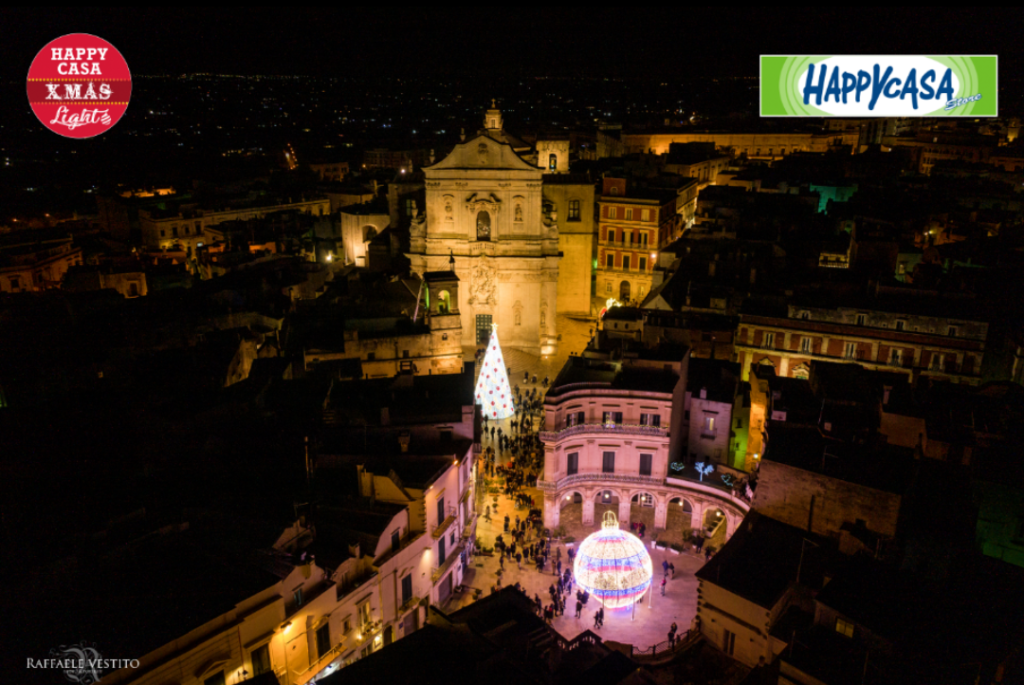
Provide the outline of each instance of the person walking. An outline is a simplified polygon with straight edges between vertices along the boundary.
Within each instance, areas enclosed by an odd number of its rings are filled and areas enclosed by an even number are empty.
[[[561,575],[562,568],[562,564],[561,560],[557,560],[556,565],[556,575]]]
[[[667,576],[669,572],[669,563],[667,560],[663,560],[662,565],[665,577],[666,576]]]
[[[581,617],[581,614],[583,606],[582,602],[577,598],[576,603],[576,611],[575,616],[577,619]]]
[[[504,568],[504,553],[499,554],[499,564],[502,571]]]
[[[669,638],[670,646],[674,647],[675,643],[676,635],[678,628],[677,624],[673,621],[670,627]]]
[[[595,612],[594,617],[594,628],[596,629],[600,627],[600,610],[599,610]]]
[[[504,532],[508,533],[509,532],[509,528],[510,520],[509,516],[506,514],[504,517]]]
[[[604,611],[604,607],[603,606],[598,610],[599,618],[599,627],[603,627],[603,624],[605,615]]]
[[[671,575],[670,577],[674,579],[675,570],[674,563],[669,563],[669,568]]]
[[[522,560],[522,554],[520,553],[516,553],[515,557],[518,569],[522,570],[521,562]]]
[[[661,584],[661,595],[664,596],[666,592],[666,588],[667,580],[666,578],[663,578]]]

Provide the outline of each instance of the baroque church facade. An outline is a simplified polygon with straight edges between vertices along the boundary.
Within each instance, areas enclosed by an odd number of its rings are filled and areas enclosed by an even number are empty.
[[[504,132],[501,112],[493,105],[485,114],[485,127],[474,136],[465,138],[444,160],[423,169],[425,188],[425,208],[410,223],[410,270],[420,275],[454,269],[459,281],[457,310],[461,316],[463,344],[484,343],[493,323],[498,323],[502,345],[537,355],[554,354],[557,348],[556,319],[560,257],[558,225],[554,217],[544,211],[542,169],[522,159],[520,142]]]

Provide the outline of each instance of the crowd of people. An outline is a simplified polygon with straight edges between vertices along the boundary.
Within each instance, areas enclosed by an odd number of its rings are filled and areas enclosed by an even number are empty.
[[[521,516],[518,512],[503,515],[501,531],[495,537],[494,550],[500,564],[492,593],[501,588],[506,563],[513,564],[521,571],[532,564],[537,573],[551,573],[554,578],[548,589],[546,599],[535,593],[532,599],[537,615],[550,624],[564,614],[575,590],[575,618],[582,619],[591,597],[589,591],[578,586],[573,575],[574,548],[568,547],[564,567],[562,547],[553,544],[550,536],[546,537],[541,518],[534,509],[536,503],[527,490],[535,486],[538,475],[543,471],[543,446],[538,433],[543,419],[543,391],[535,387],[525,391],[516,385],[513,390],[515,396],[517,412],[513,419],[498,422],[483,417],[482,436],[486,444],[481,459],[482,470],[487,477],[498,481],[496,490],[513,501],[517,509],[534,510]],[[675,575],[675,565],[665,560],[663,564],[662,595],[669,577]],[[599,604],[593,614],[593,629],[601,629],[604,623],[604,607]],[[630,527],[640,538],[645,536],[646,524],[634,521]],[[674,643],[677,626],[673,623],[668,639]],[[484,517],[492,521],[491,505],[486,505]],[[513,587],[526,594],[525,590],[517,581]],[[524,383],[530,383],[529,373],[524,376]],[[496,505],[492,513],[498,517]]]

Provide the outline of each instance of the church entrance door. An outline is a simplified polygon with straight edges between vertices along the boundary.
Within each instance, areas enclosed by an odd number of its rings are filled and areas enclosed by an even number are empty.
[[[489,341],[489,337],[491,332],[492,316],[490,315],[476,315],[476,342],[480,345],[486,345]]]
[[[620,284],[620,295],[619,300],[625,303],[630,299],[630,285],[629,281],[623,280]]]

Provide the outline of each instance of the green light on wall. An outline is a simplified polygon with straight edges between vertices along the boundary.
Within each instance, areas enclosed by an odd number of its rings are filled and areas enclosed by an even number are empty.
[[[598,266],[598,260],[596,259],[595,258],[592,262],[592,269],[597,270]]]

